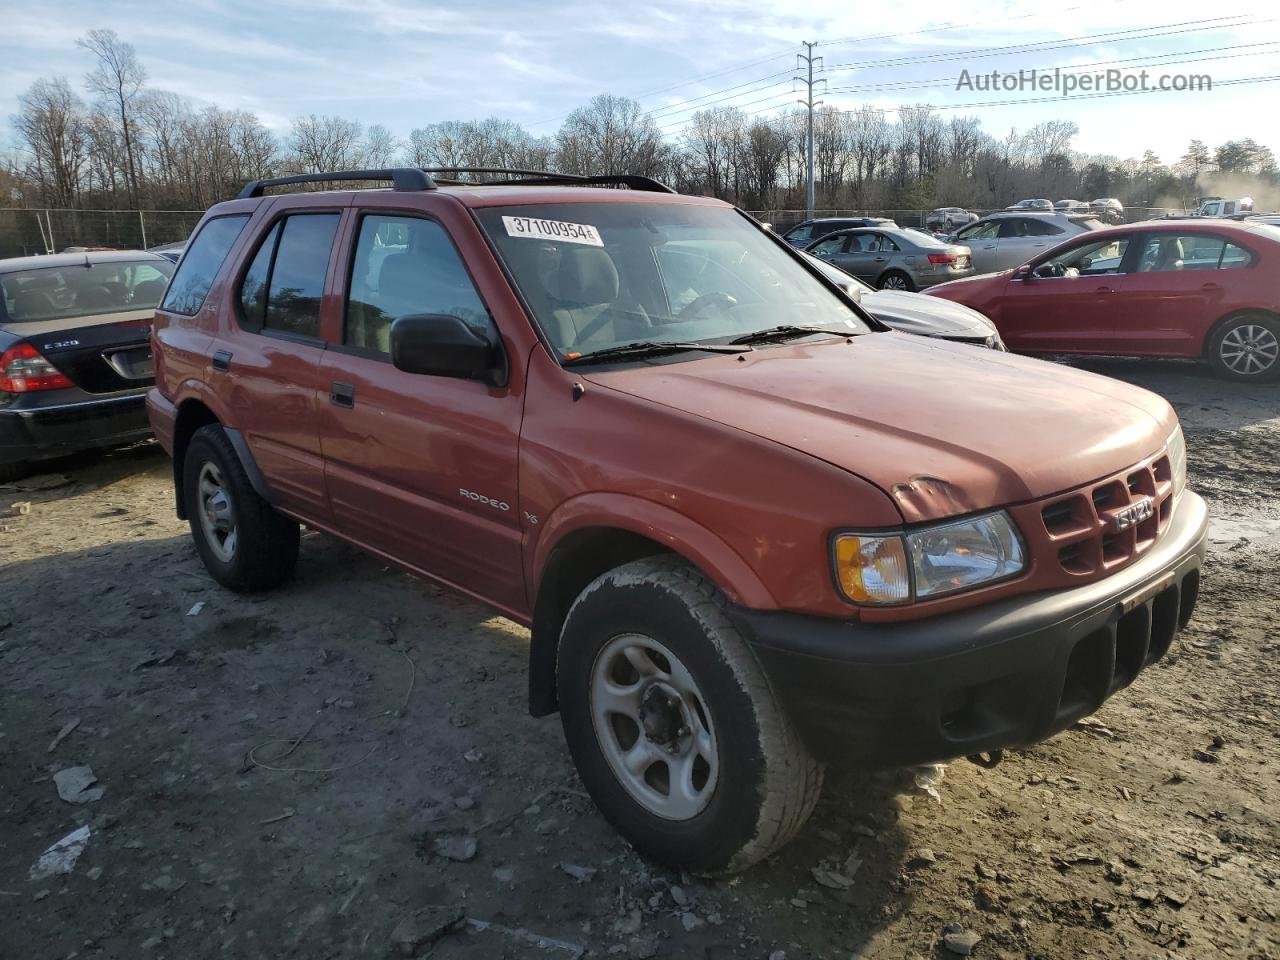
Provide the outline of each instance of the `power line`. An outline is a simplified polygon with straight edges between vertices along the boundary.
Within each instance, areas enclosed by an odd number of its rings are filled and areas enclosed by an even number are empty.
[[[1249,20],[1238,15],[1231,17],[1211,18],[1087,35],[1072,41],[1050,40],[991,47],[983,47],[957,52],[835,64],[828,67],[829,71],[863,69],[871,67],[888,67],[971,59],[981,59],[1020,53],[1037,53],[1052,50],[1090,46],[1099,41],[1124,42],[1191,33],[1209,32],[1230,27],[1252,26],[1275,22],[1275,18],[1260,20]],[[1188,29],[1165,29],[1183,26]],[[1224,23],[1228,20],[1237,21],[1232,23]]]

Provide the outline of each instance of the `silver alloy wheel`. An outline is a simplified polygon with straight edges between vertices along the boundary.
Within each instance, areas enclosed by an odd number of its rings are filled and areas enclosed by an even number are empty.
[[[599,653],[591,670],[590,709],[598,744],[617,780],[642,807],[661,818],[679,821],[692,819],[706,807],[714,793],[718,778],[718,747],[711,715],[695,680],[678,658],[663,643],[641,634],[624,634],[613,638]]]
[[[901,275],[895,274],[891,274],[883,279],[880,289],[897,290],[907,291],[907,281]]]
[[[1266,371],[1272,367],[1280,356],[1280,341],[1268,327],[1257,324],[1242,324],[1227,331],[1219,345],[1219,355],[1224,365],[1237,374],[1253,376]]]
[[[198,479],[198,502],[199,520],[207,543],[217,558],[226,564],[234,559],[237,541],[237,531],[232,501],[224,483],[220,469],[213,462],[205,462],[201,467]]]

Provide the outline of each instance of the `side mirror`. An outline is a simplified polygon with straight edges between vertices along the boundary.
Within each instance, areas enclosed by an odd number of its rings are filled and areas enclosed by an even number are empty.
[[[497,345],[471,328],[460,317],[434,314],[415,314],[401,317],[392,324],[390,335],[391,358],[395,367],[409,373],[481,380],[494,385],[505,383],[507,371],[504,355]]]
[[[774,228],[772,223],[768,222],[762,222],[761,225],[764,230],[771,232],[773,232]]]
[[[1030,280],[1035,279],[1035,275],[1030,264],[1024,264],[1015,269],[1011,279],[1018,280]]]

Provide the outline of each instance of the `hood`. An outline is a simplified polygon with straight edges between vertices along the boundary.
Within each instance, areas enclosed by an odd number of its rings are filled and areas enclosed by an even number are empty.
[[[1105,377],[1041,361],[889,332],[863,335],[844,340],[761,348],[749,353],[615,369],[606,367],[585,375],[593,383],[736,428],[810,454],[875,484],[892,498],[907,522],[937,519],[1046,497],[1120,470],[1160,450],[1177,419],[1166,401],[1150,392]]]
[[[901,331],[926,336],[984,338],[997,334],[995,325],[979,312],[961,304],[940,298],[927,298],[921,294],[887,290],[880,290],[862,295],[861,305],[876,318]]]

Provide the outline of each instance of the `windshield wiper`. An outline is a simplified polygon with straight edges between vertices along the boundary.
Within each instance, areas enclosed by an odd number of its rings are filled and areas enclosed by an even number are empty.
[[[851,335],[853,331],[843,331],[811,326],[791,325],[782,325],[753,332],[733,339],[728,343],[737,345],[775,342],[815,334],[826,334],[834,336],[846,336]]]
[[[701,351],[723,353],[741,353],[749,351],[751,347],[744,344],[723,344],[673,341],[641,341],[628,344],[617,345],[577,355],[571,355],[564,360],[565,365],[578,365],[595,362],[604,362],[683,351]]]

